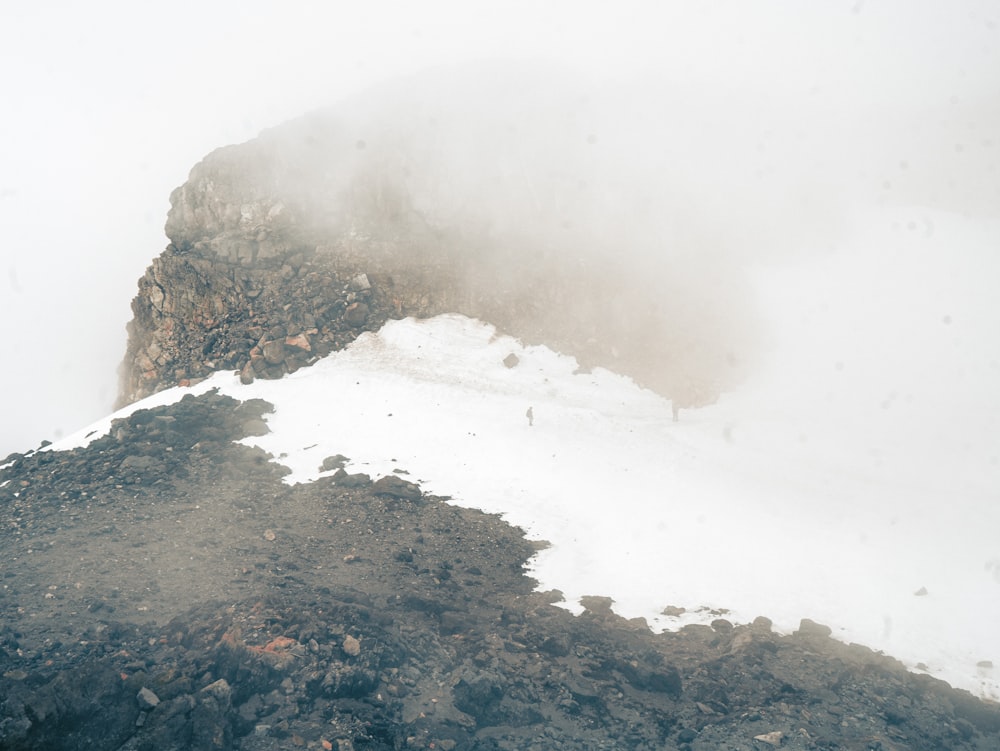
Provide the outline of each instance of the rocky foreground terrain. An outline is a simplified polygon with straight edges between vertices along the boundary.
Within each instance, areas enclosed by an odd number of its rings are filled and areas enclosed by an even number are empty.
[[[331,456],[323,463],[331,474],[312,484],[287,486],[280,466],[234,439],[266,431],[267,404],[208,394],[165,407],[138,411],[84,449],[11,456],[0,471],[3,578],[0,588],[0,749],[339,749],[883,749],[1000,749],[1000,709],[862,647],[835,642],[824,626],[806,621],[794,636],[776,635],[763,615],[750,625],[733,626],[721,611],[712,625],[657,635],[614,614],[608,599],[592,596],[578,617],[557,606],[559,592],[537,592],[524,568],[535,546],[502,520],[423,493],[402,468],[384,479],[335,471],[345,457]]]

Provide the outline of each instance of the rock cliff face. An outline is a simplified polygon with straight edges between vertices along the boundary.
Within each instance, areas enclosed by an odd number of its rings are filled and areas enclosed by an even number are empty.
[[[188,181],[173,193],[166,229],[170,243],[140,280],[121,378],[120,405],[219,369],[238,369],[244,379],[280,377],[348,344],[363,331],[378,329],[388,318],[456,312],[486,320],[507,333],[575,355],[584,367],[607,365],[674,397],[682,406],[707,401],[739,377],[747,348],[746,292],[737,278],[649,255],[638,235],[653,232],[623,208],[639,200],[621,174],[594,166],[586,152],[595,137],[582,131],[580,110],[565,102],[574,86],[518,87],[515,77],[491,88],[446,86],[443,95],[436,79],[370,95],[332,110],[315,113],[266,132],[251,142],[214,151],[192,170]]]

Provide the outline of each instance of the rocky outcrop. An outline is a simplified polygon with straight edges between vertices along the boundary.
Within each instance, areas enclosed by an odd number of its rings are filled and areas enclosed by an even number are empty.
[[[364,274],[353,274],[343,267],[314,263],[301,253],[282,258],[280,262],[244,265],[226,260],[181,253],[172,247],[156,260],[141,280],[139,293],[133,302],[134,317],[128,326],[129,342],[122,374],[122,402],[128,403],[167,386],[198,378],[220,369],[239,370],[244,379],[281,377],[350,342],[361,330],[381,325],[396,307],[384,286],[377,291]]]
[[[278,377],[308,364],[394,317],[460,313],[486,320],[503,332],[575,355],[585,367],[604,364],[667,393],[695,380],[699,391],[715,392],[739,378],[748,349],[746,292],[737,276],[711,273],[678,258],[667,262],[648,251],[651,228],[628,226],[636,218],[621,207],[639,201],[642,189],[588,167],[588,143],[577,122],[552,104],[566,99],[565,80],[527,95],[514,87],[493,90],[469,83],[443,97],[425,82],[403,90],[385,91],[280,126],[247,143],[218,149],[193,168],[187,182],[173,192],[166,230],[170,243],[139,282],[121,376],[120,405],[219,369],[239,370],[244,380]],[[472,116],[456,114],[453,105],[461,92]],[[607,180],[601,192],[590,184]]]

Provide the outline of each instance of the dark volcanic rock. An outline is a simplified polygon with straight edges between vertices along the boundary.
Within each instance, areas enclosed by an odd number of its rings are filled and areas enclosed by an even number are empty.
[[[750,626],[717,623],[659,635],[614,614],[608,597],[589,597],[579,618],[553,605],[559,595],[535,592],[522,567],[537,547],[497,517],[460,508],[428,495],[420,504],[324,481],[287,487],[279,467],[234,439],[269,406],[208,394],[132,415],[85,449],[24,455],[0,473],[0,554],[5,562],[0,601],[0,749],[83,749],[402,749],[708,749],[770,747],[809,749],[991,750],[1000,747],[1000,709],[926,676],[912,675],[893,659],[819,635],[778,636],[763,617]],[[144,474],[132,480],[118,472],[123,463]]]
[[[819,637],[830,637],[832,633],[832,629],[828,626],[817,623],[807,618],[801,620],[799,628],[795,633],[797,635]]]
[[[365,303],[357,302],[353,302],[348,305],[344,314],[344,320],[353,327],[360,327],[364,326],[368,319],[370,313],[370,309]]]
[[[338,469],[333,476],[333,483],[341,487],[348,488],[364,487],[373,484],[369,475],[365,473],[356,473],[350,474],[342,469]]]
[[[420,499],[422,495],[419,485],[392,475],[388,475],[380,478],[372,484],[372,492],[377,495],[381,495],[408,500],[415,501]]]
[[[273,340],[265,343],[262,347],[262,352],[265,360],[270,364],[275,365],[285,362],[285,345],[283,340]]]
[[[343,469],[344,465],[349,461],[348,457],[341,454],[337,454],[324,458],[319,468],[321,472],[324,472],[332,470]]]

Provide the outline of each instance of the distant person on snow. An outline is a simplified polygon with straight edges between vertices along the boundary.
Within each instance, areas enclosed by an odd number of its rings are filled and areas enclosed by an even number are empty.
[[[526,416],[529,424],[529,427],[533,425],[533,409],[530,405],[526,412]]]

